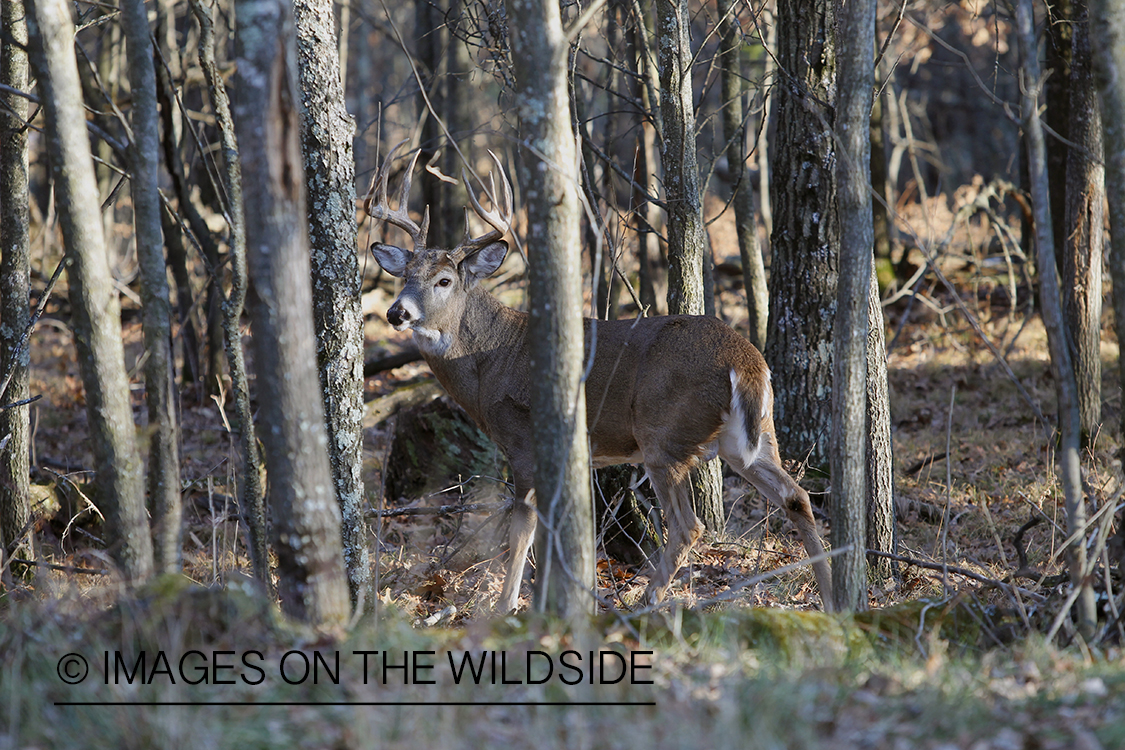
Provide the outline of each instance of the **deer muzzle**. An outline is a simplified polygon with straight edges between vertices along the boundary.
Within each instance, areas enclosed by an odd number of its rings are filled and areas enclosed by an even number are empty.
[[[388,310],[387,315],[388,322],[399,331],[411,321],[411,315],[408,309],[403,305],[401,300],[396,300]]]

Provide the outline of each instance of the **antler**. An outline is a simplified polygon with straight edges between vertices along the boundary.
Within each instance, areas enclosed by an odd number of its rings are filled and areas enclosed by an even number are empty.
[[[407,209],[412,176],[420,152],[415,152],[403,177],[397,198],[398,207],[395,211],[390,208],[387,196],[390,167],[397,152],[408,140],[403,140],[393,147],[372,182],[364,207],[365,212],[374,218],[388,222],[406,231],[412,238],[416,252],[425,248],[429,225],[429,205],[425,207],[421,227],[409,217]],[[375,206],[371,205],[374,198]]]
[[[513,214],[511,185],[497,156],[490,150],[488,151],[497,169],[489,174],[490,185],[489,196],[493,205],[493,211],[487,211],[483,209],[464,169],[462,175],[473,209],[480,218],[494,229],[476,238],[471,237],[469,222],[468,208],[465,209],[465,237],[451,253],[454,262],[458,263],[468,255],[503,237],[509,229]],[[502,193],[498,193],[495,178],[497,170],[500,174],[502,183]]]

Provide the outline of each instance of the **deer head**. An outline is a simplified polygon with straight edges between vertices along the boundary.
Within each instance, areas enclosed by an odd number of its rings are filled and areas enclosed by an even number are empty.
[[[404,141],[394,147],[373,181],[371,193],[365,204],[366,213],[403,229],[413,239],[413,250],[382,243],[373,243],[371,250],[380,266],[391,275],[405,279],[403,290],[388,312],[388,321],[398,330],[413,329],[421,346],[437,354],[447,349],[452,334],[463,318],[466,298],[482,279],[494,274],[506,256],[509,247],[502,238],[509,229],[512,216],[512,196],[511,187],[495,154],[489,151],[502,182],[502,192],[498,192],[494,172],[490,176],[490,198],[494,210],[484,210],[463,169],[462,173],[474,212],[492,228],[483,235],[472,237],[467,207],[465,213],[465,237],[456,247],[449,250],[427,246],[426,240],[429,218],[429,206],[425,208],[421,225],[416,224],[407,213],[408,197],[418,153],[414,155],[404,175],[397,200],[398,209],[391,209],[387,195],[388,174],[391,162]]]

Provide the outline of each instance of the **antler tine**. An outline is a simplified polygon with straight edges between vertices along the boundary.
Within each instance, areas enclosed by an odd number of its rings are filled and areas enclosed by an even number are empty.
[[[408,140],[403,140],[392,148],[372,182],[372,186],[364,205],[365,212],[374,218],[388,222],[402,229],[411,235],[416,251],[425,247],[429,224],[429,206],[425,209],[421,226],[415,223],[409,216],[408,209],[409,193],[412,182],[412,175],[420,152],[415,152],[408,166],[399,189],[397,198],[398,208],[391,210],[388,199],[388,186],[390,167],[397,152]],[[373,197],[376,205],[371,205]]]
[[[478,216],[494,229],[474,239],[470,232],[468,208],[465,209],[465,237],[453,252],[454,257],[459,259],[480,248],[503,237],[509,229],[513,213],[512,206],[513,201],[510,183],[497,156],[490,149],[489,153],[497,169],[489,174],[490,188],[490,197],[493,204],[493,210],[489,211],[484,210],[472,186],[466,171],[462,168],[462,175],[472,207]],[[503,192],[498,192],[496,182],[496,172],[500,173]]]

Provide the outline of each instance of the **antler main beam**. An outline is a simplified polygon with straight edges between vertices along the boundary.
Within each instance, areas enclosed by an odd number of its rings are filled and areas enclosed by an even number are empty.
[[[415,252],[426,247],[429,224],[429,205],[425,208],[421,225],[416,224],[409,216],[408,211],[409,194],[412,182],[412,176],[420,152],[415,152],[402,179],[397,198],[398,209],[391,210],[387,193],[390,167],[398,151],[408,140],[403,140],[392,148],[373,180],[364,207],[366,213],[376,219],[385,221],[406,231],[412,238]]]
[[[513,201],[511,185],[497,156],[490,150],[488,150],[496,168],[489,175],[490,186],[489,195],[494,209],[486,212],[481,205],[467,173],[462,168],[462,178],[465,183],[469,198],[475,213],[493,229],[488,232],[475,238],[471,236],[468,209],[465,209],[465,237],[450,253],[455,262],[459,262],[472,253],[502,238],[509,231],[513,213]],[[501,175],[502,192],[498,192],[495,178],[498,171]]]

